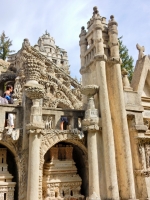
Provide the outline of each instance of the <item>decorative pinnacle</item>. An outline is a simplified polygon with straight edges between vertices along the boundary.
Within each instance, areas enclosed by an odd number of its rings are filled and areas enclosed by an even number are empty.
[[[114,21],[114,15],[111,15],[110,17],[111,21]]]
[[[95,14],[99,14],[99,12],[97,6],[93,7],[93,12],[94,10],[93,15]]]
[[[85,27],[83,26],[82,25],[81,30],[85,30]]]

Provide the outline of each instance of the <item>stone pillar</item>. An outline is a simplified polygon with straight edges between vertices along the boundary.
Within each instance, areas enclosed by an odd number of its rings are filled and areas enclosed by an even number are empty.
[[[29,151],[28,170],[28,181],[27,196],[27,200],[39,199],[39,181],[40,173],[39,169],[40,163],[40,149],[41,141],[40,137],[42,130],[43,128],[44,130],[44,125],[42,119],[42,112],[41,99],[42,99],[44,95],[44,91],[42,86],[37,83],[34,79],[32,83],[32,81],[33,77],[38,78],[38,77],[33,75],[35,73],[32,71],[33,72],[32,76],[27,79],[28,80],[25,86],[25,93],[28,98],[32,99],[33,104],[31,108],[31,110],[30,123],[26,125],[26,126],[29,131]],[[31,68],[30,67],[29,74],[27,70],[28,77],[31,74]]]
[[[86,85],[87,74],[86,65],[86,58],[85,53],[87,49],[87,44],[88,46],[86,38],[86,31],[84,26],[81,27],[81,32],[79,36],[80,38],[79,44],[80,46],[80,55],[81,65],[80,72],[82,75],[82,85]],[[84,97],[83,98],[83,103],[86,104],[87,99]]]
[[[106,62],[107,58],[105,54],[104,53],[104,48],[103,44],[102,31],[103,27],[99,16],[95,19],[94,26],[95,30],[94,31],[95,36],[96,52],[95,58],[96,62],[96,69],[97,75],[98,85],[100,85],[99,94],[100,103],[100,107],[102,123],[102,133],[104,150],[105,170],[106,183],[107,189],[107,198],[110,199],[119,199],[119,194],[117,177],[116,164],[115,156],[114,139],[112,124],[111,118],[110,107],[109,103],[108,92],[106,76]],[[94,7],[94,13],[98,12],[96,7]]]
[[[81,26],[81,32],[79,36],[80,38],[80,43],[79,41],[80,49],[80,54],[81,64],[81,68],[84,68],[85,66],[85,53],[87,49],[86,33],[86,31],[84,25],[82,28]]]
[[[88,131],[88,155],[89,173],[89,200],[101,200],[100,196],[99,177],[98,161],[97,142],[97,134],[99,134],[99,122],[98,111],[99,110],[95,109],[94,101],[93,97],[97,90],[98,90],[98,86],[94,86],[90,85],[92,86],[86,86],[82,88],[82,93],[87,96],[88,96],[88,104],[87,109],[85,113],[85,118],[82,122],[82,125],[83,129]]]
[[[108,67],[107,76],[108,74],[107,80],[108,78],[109,89],[110,103],[113,126],[115,138],[115,145],[117,153],[117,161],[119,182],[119,186],[121,198],[125,199],[129,198],[130,199],[136,199],[133,169],[131,151],[129,133],[128,129],[126,112],[125,107],[123,89],[121,73],[121,69],[120,62],[121,64],[119,53],[119,47],[118,38],[117,23],[114,19],[114,16],[111,16],[110,19],[108,26],[109,30],[110,54],[110,63]],[[121,154],[118,152],[122,152]]]

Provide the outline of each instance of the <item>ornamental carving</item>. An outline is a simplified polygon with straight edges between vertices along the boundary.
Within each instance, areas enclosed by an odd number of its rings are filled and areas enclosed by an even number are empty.
[[[28,87],[25,89],[25,93],[28,98],[33,99],[39,99],[43,98],[44,94],[45,94],[43,88],[39,87],[35,87],[37,86],[33,87]]]
[[[146,125],[148,129],[145,134],[148,134],[149,136],[150,132],[150,119],[148,118],[144,118],[144,125]]]
[[[34,47],[30,46],[28,39],[25,39],[22,46],[22,49],[15,55],[17,59],[17,65],[15,62],[11,62],[10,58],[11,65],[16,69],[16,73],[12,72],[13,76],[12,78],[15,82],[14,87],[14,98],[18,99],[17,103],[22,101],[22,93],[25,85],[30,88],[25,88],[25,92],[29,98],[39,98],[43,98],[43,107],[61,108],[80,109],[82,108],[82,96],[80,90],[81,86],[78,81],[70,77],[69,73],[65,73],[68,69],[65,65],[61,67],[54,62],[53,62],[43,55],[37,50]],[[0,78],[8,80],[3,77],[7,76],[8,77],[8,71]],[[36,84],[40,84],[44,89],[36,88]],[[63,56],[65,57],[67,53],[63,52]],[[44,36],[44,38],[47,37],[47,32]],[[33,90],[37,91],[36,96]],[[37,93],[39,93],[38,95],[37,97]]]
[[[140,173],[144,175],[145,176],[149,176],[150,174],[150,138],[146,138],[146,137],[144,138],[139,138],[138,141],[139,153],[141,161],[141,168]],[[138,172],[137,174],[139,174]]]
[[[53,129],[54,129],[54,116],[44,115],[43,116],[43,121],[45,128],[47,131]]]

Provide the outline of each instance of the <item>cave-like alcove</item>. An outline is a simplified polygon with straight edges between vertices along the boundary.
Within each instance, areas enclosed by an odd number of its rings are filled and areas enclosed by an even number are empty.
[[[82,180],[81,190],[81,194],[85,196],[86,198],[88,195],[88,169],[86,165],[87,161],[87,155],[85,155],[85,154],[81,148],[76,145],[71,143],[71,142],[66,141],[64,142],[60,142],[55,145],[56,147],[56,145],[60,146],[59,145],[63,146],[70,145],[73,147],[73,159],[77,168],[77,172],[81,178]],[[51,162],[50,161],[50,148],[45,155],[44,157],[45,163]]]

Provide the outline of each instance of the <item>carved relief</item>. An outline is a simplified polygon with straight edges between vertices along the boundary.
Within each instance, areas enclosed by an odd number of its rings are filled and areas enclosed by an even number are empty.
[[[46,131],[47,130],[50,130],[54,128],[54,116],[44,115],[43,116],[43,122],[45,126]]]
[[[146,159],[146,165],[147,169],[150,169],[150,143],[149,145],[145,145],[145,149]]]
[[[145,137],[145,138],[142,139],[140,138],[138,143],[139,151],[141,159],[141,170],[137,170],[135,171],[137,175],[141,175],[141,174],[145,176],[150,176],[150,143],[149,139]]]
[[[144,125],[146,125],[148,129],[145,134],[150,134],[150,119],[148,118],[144,118]]]

